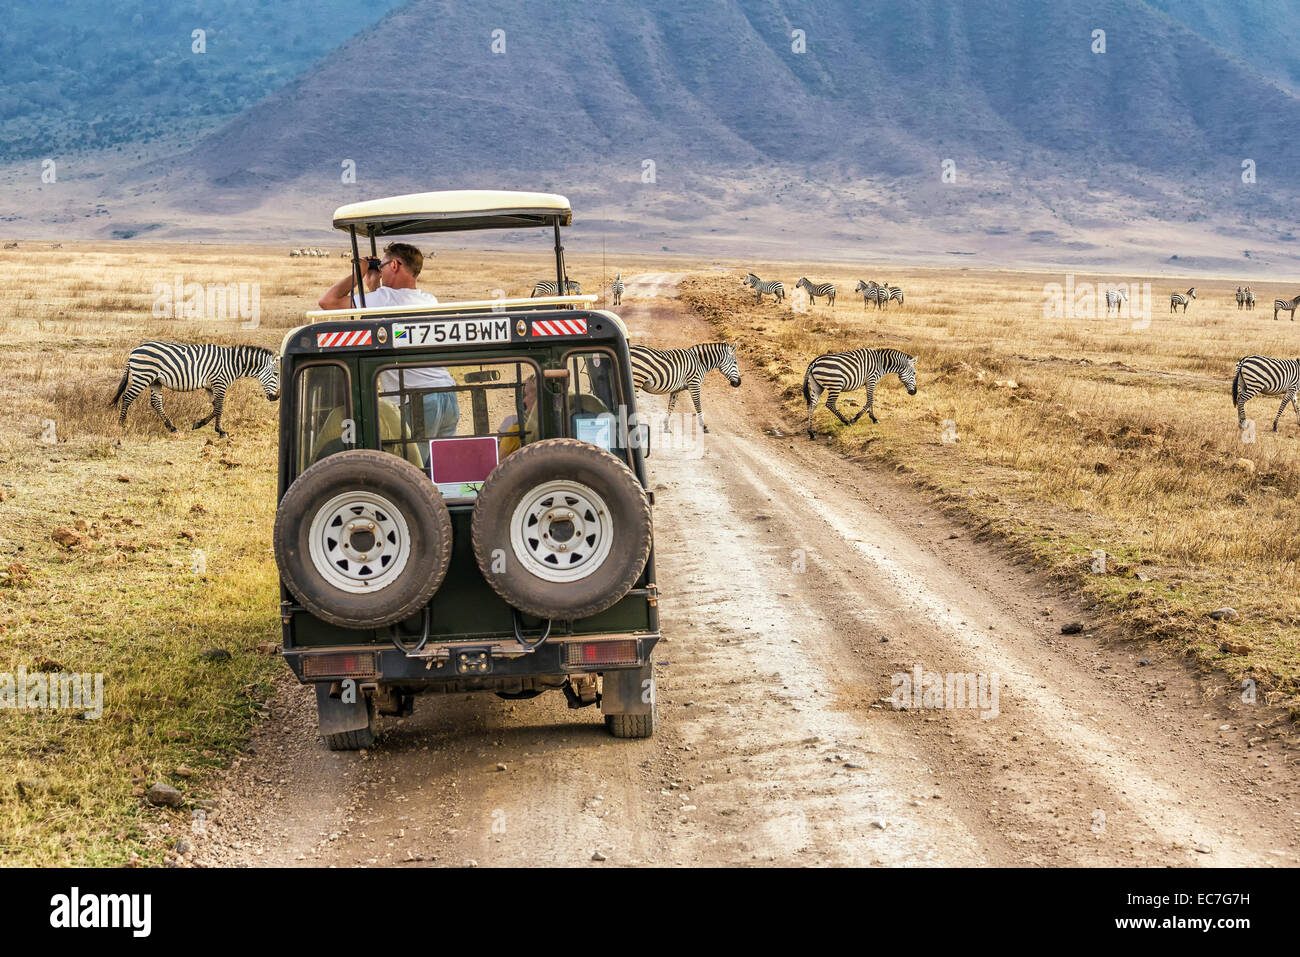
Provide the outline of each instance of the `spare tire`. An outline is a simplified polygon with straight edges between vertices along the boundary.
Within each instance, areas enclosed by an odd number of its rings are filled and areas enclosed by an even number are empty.
[[[491,587],[510,605],[528,614],[547,619],[582,619],[601,612],[625,596],[645,568],[651,548],[651,513],[647,497],[632,469],[609,452],[576,439],[558,438],[530,443],[508,457],[488,476],[477,498],[472,521],[472,543],[478,566]]]
[[[274,530],[274,551],[282,582],[301,605],[318,618],[346,628],[365,629],[389,625],[410,618],[427,603],[442,583],[450,563],[452,539],[450,516],[436,486],[420,469],[394,454],[354,448],[326,457],[307,469],[291,485],[279,503]]]

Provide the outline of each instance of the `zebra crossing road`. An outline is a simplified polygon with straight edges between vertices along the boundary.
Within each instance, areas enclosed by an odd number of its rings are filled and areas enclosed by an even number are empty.
[[[711,428],[701,454],[652,445],[651,470],[664,642],[656,650],[660,731],[646,741],[614,741],[593,711],[569,711],[559,694],[514,703],[484,696],[421,699],[409,719],[385,721],[379,745],[364,757],[327,751],[315,739],[312,694],[285,680],[252,754],[219,791],[222,821],[195,844],[197,861],[234,864],[585,865],[599,852],[606,867],[651,864],[1296,866],[1300,789],[1283,756],[1246,744],[1253,716],[1204,701],[1193,677],[1177,663],[1126,645],[1060,633],[1062,622],[1088,620],[1080,609],[929,506],[925,498],[887,471],[851,464],[800,434],[798,417],[781,410],[760,375],[746,375],[739,389],[716,380],[706,389]],[[675,275],[632,277],[644,292],[621,311],[635,341],[672,349],[713,337],[674,300]],[[999,676],[997,710],[893,708],[894,675],[924,673]],[[666,400],[650,395],[644,405],[661,410]]]

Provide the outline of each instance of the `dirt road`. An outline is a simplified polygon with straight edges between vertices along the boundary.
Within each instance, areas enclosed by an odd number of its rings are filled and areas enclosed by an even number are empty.
[[[514,704],[489,696],[420,699],[412,718],[386,721],[378,747],[364,755],[330,753],[316,737],[313,695],[285,679],[252,752],[229,773],[205,832],[195,837],[192,860],[199,864],[672,865],[763,863],[806,865],[1295,865],[1300,859],[1300,800],[1292,749],[1254,729],[1264,716],[1255,706],[1207,699],[1181,665],[1128,645],[1060,634],[1062,623],[1087,617],[1022,569],[928,507],[926,500],[891,474],[850,464],[800,435],[754,374],[735,390],[714,374],[704,388],[708,434],[699,453],[661,441],[650,456],[664,643],[657,651],[661,729],[651,741],[608,738],[596,709],[569,711],[558,693]],[[670,299],[677,275],[633,276],[622,311],[635,340],[673,346],[710,339],[710,331]],[[922,671],[997,677],[997,693],[980,708],[893,708],[891,677]],[[905,415],[906,394],[885,386],[877,403],[881,415]]]

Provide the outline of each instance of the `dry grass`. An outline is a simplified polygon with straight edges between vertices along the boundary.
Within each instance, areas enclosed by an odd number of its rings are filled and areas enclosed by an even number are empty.
[[[41,668],[104,674],[104,716],[93,721],[66,712],[6,711],[0,719],[0,864],[158,864],[190,827],[193,804],[207,796],[212,773],[238,751],[284,664],[258,647],[279,642],[277,577],[269,539],[274,515],[277,411],[251,379],[237,383],[228,397],[224,422],[229,440],[183,428],[208,411],[205,393],[165,394],[165,408],[183,431],[169,435],[144,399],[133,405],[124,431],[110,403],[131,347],[149,339],[279,346],[282,337],[349,266],[340,258],[289,259],[287,249],[67,243],[58,251],[25,242],[20,250],[0,253],[4,310],[0,315],[0,591],[0,673]],[[549,244],[541,240],[529,254],[440,252],[426,267],[424,285],[445,300],[524,294],[549,273]],[[173,284],[178,274],[187,283],[259,283],[262,324],[246,331],[238,321],[155,318],[154,283]],[[157,780],[181,789],[189,804],[176,812],[148,806],[139,795]],[[573,259],[569,274],[594,291],[601,276],[600,260]],[[84,540],[66,549],[50,537],[61,527],[81,532]],[[215,648],[230,652],[229,659],[203,656]]]
[[[727,335],[740,338],[749,360],[777,382],[792,416],[785,426],[802,432],[806,423],[801,387],[806,363],[820,352],[895,346],[918,355],[918,394],[909,398],[893,376],[877,390],[878,427],[866,420],[845,428],[821,405],[815,415],[816,428],[848,453],[906,469],[956,511],[1078,585],[1125,634],[1157,638],[1230,680],[1254,679],[1263,699],[1295,708],[1300,682],[1300,530],[1293,505],[1300,488],[1300,430],[1293,415],[1283,417],[1278,434],[1269,431],[1279,400],[1257,399],[1246,410],[1258,427],[1256,442],[1243,444],[1229,392],[1235,360],[1249,353],[1300,356],[1300,331],[1286,318],[1273,322],[1271,300],[1296,284],[1252,284],[1263,310],[1237,312],[1234,282],[1154,279],[1150,328],[1134,328],[1127,318],[1044,318],[1044,283],[1066,283],[1064,275],[885,268],[847,273],[842,267],[771,265],[754,270],[765,279],[780,278],[790,291],[800,275],[837,283],[841,294],[836,309],[820,304],[801,315],[767,301],[759,307],[735,274],[691,277],[683,287],[684,299]],[[850,292],[859,277],[904,286],[907,304],[878,312]],[[1187,316],[1169,316],[1168,293],[1195,285],[1198,297]],[[1210,620],[1205,613],[1228,604],[1242,615],[1232,624]],[[1091,571],[1096,549],[1108,555],[1104,575]],[[955,429],[955,441],[944,442],[944,423]],[[1078,283],[1101,278],[1078,274]]]

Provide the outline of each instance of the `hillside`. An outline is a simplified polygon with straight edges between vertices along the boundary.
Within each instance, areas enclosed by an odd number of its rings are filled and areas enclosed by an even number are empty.
[[[140,145],[165,136],[206,130],[248,108],[396,5],[399,0],[382,0],[364,5],[340,0],[280,0],[272,5],[249,0],[204,0],[173,4],[125,0],[100,5],[78,0],[46,0],[5,7],[5,29],[0,34],[0,62],[4,62],[4,84],[0,91],[0,160],[61,156],[72,151],[113,148],[135,156]],[[194,30],[203,30],[203,53],[195,52]]]
[[[1300,161],[1276,131],[1300,123],[1300,99],[1209,39],[1238,8],[1227,0],[1199,0],[1185,23],[1139,0],[1065,0],[1047,6],[1031,0],[888,0],[865,9],[849,0],[728,0],[703,9],[688,1],[541,6],[518,0],[417,0],[402,7],[190,149],[102,176],[94,189],[109,211],[94,224],[94,235],[277,237],[321,229],[334,205],[367,195],[472,184],[560,189],[573,198],[588,229],[626,247],[776,251],[807,242],[829,255],[852,255],[861,248],[901,255],[973,254],[987,262],[1170,262],[1181,268],[1271,269],[1290,260],[1294,238],[1281,211],[1295,198]],[[1235,45],[1257,28],[1257,3],[1224,35]],[[1091,53],[1091,32],[1105,23],[1107,52]],[[1242,158],[1255,160],[1258,183],[1241,183]],[[84,192],[57,210],[71,226]],[[340,182],[342,162],[356,161],[356,184]],[[940,182],[941,162],[955,163],[955,183]],[[805,31],[806,53],[792,52],[794,30]],[[504,30],[505,52],[493,53],[493,30]]]

